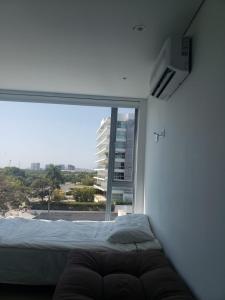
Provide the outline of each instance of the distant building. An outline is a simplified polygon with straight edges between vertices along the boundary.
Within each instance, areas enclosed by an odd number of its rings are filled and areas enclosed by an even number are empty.
[[[60,164],[55,166],[58,167],[61,171],[66,170],[66,168],[64,164]]]
[[[134,128],[135,124],[134,120],[134,116],[133,112],[128,114],[118,114],[117,124],[116,143],[115,153],[114,172],[114,180],[119,181],[132,181],[133,173],[133,166],[134,144]],[[96,170],[97,172],[96,181],[95,188],[105,192],[107,191],[108,163],[109,148],[110,134],[110,128],[111,118],[109,117],[102,120],[99,128],[97,131],[97,144],[96,148],[97,162],[96,160],[97,166]],[[127,202],[133,201],[133,187],[129,188],[126,186],[123,187],[112,188],[112,200],[122,201]]]
[[[67,170],[70,171],[74,171],[76,169],[74,165],[68,164]]]
[[[70,164],[67,165],[63,164],[57,164],[59,165],[54,165],[54,166],[58,167],[61,171],[75,171],[76,169],[74,165]],[[50,165],[52,165],[54,164],[46,164],[45,167],[46,170]]]
[[[31,170],[40,170],[40,163],[31,163]]]

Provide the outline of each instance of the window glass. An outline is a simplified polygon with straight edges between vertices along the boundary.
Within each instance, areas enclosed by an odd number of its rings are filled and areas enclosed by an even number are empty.
[[[135,109],[125,109],[119,108],[117,115],[117,124],[115,149],[114,168],[114,179],[112,183],[112,202],[114,205],[114,211],[119,215],[123,214],[132,213],[134,198],[134,172],[135,138]],[[122,142],[121,138],[125,138]]]
[[[124,173],[122,172],[116,172],[115,170],[114,175],[114,179],[117,180],[124,180]]]
[[[115,218],[119,213],[131,213],[134,200],[135,109],[116,109],[102,107],[70,105],[64,105],[12,102],[0,102],[0,134],[1,138],[0,161],[0,216],[56,220],[60,219],[69,220],[103,220],[111,214],[111,219]],[[112,111],[116,112],[116,119],[111,123]],[[112,143],[112,136],[116,137]],[[114,135],[110,134],[113,129]],[[113,151],[110,155],[111,147]]]
[[[125,140],[126,138],[126,130],[117,130],[117,132],[116,136],[117,140]]]
[[[117,141],[116,144],[116,151],[119,147],[120,150],[121,148],[124,149],[126,148],[126,143],[125,142]]]
[[[117,124],[117,128],[126,128],[127,125],[126,121],[122,121],[118,119]]]
[[[119,153],[121,152],[116,152],[115,154],[115,158],[120,159],[118,158],[124,159],[125,157],[125,153],[123,152]]]
[[[114,168],[117,169],[124,169],[125,165],[125,163],[123,162],[115,161],[115,163]]]
[[[0,134],[1,138],[0,157],[0,216],[55,220],[59,219],[70,220],[105,220],[106,196],[108,173],[108,154],[110,131],[110,120],[111,108],[46,104],[28,103],[0,102]]]

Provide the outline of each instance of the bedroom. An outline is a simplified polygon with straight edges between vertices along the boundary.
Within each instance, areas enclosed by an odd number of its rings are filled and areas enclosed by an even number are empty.
[[[172,0],[167,2],[161,1],[82,1],[74,2],[48,1],[1,1],[0,20],[1,100],[7,101],[58,102],[56,93],[71,94],[80,106],[85,101],[88,106],[91,102],[98,106],[102,100],[106,101],[109,107],[121,107],[117,100],[142,99],[144,104],[139,114],[139,130],[137,144],[140,148],[136,160],[136,177],[139,182],[137,186],[140,190],[134,204],[135,212],[144,213],[149,217],[153,231],[174,266],[198,299],[205,300],[223,300],[225,296],[224,283],[225,258],[224,221],[224,155],[225,151],[224,134],[224,74],[225,67],[224,50],[225,9],[223,0],[206,0],[198,11],[201,1],[178,1]],[[169,101],[160,101],[149,95],[149,82],[152,66],[166,38],[174,34],[183,34],[187,28],[193,42],[192,53],[193,57],[191,73]],[[154,132],[160,133],[165,128],[165,136],[155,141]],[[96,95],[93,100],[85,99],[85,95]],[[84,98],[79,100],[75,97],[81,94]],[[50,92],[52,101],[46,98]]]

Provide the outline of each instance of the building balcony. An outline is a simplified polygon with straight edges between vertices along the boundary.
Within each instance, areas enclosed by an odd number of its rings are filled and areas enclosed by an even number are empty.
[[[108,147],[109,149],[108,145],[103,146],[105,147],[101,147],[103,148],[99,150],[100,149],[96,149],[99,151],[96,152],[96,155],[99,155],[103,153],[104,155],[104,153],[108,153]]]
[[[111,123],[110,117],[103,119],[100,126],[97,130],[96,132],[97,134],[101,134],[102,130],[103,132],[105,128],[110,127],[110,123]]]
[[[105,156],[105,157],[100,158],[95,161],[97,163],[107,163],[108,161],[108,157]]]
[[[114,171],[116,173],[124,173],[125,171],[125,169],[123,168],[115,168]]]
[[[97,176],[93,177],[93,178],[97,180],[104,181],[106,180],[106,177],[102,178],[104,177],[100,177]]]
[[[97,172],[96,177],[105,178],[107,178],[108,174],[108,169],[104,168],[106,169],[101,169],[97,170]]]
[[[126,142],[126,137],[118,136],[116,138],[117,143],[118,142]]]
[[[115,151],[117,152],[121,152],[122,153],[126,152],[126,149],[124,148],[120,148],[117,146],[116,145]]]
[[[98,184],[97,183],[93,185],[94,188],[100,190],[104,192],[106,192],[107,188],[107,185],[104,185]]]
[[[109,141],[108,137],[106,137],[100,141],[96,146],[96,148],[98,148],[102,145],[106,145],[110,142]]]
[[[125,158],[115,158],[115,162],[125,162]]]
[[[110,134],[110,127],[106,127],[106,128],[99,132],[99,133],[96,138],[97,142],[99,139],[106,137],[104,136],[109,136]]]

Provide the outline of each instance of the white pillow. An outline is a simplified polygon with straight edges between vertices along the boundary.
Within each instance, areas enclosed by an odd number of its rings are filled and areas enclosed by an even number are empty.
[[[109,236],[107,240],[112,243],[119,243],[123,244],[136,243],[140,243],[148,241],[151,241],[155,238],[151,234],[141,230],[132,228],[123,228],[125,229],[114,230]]]
[[[148,216],[143,214],[131,214],[123,216],[118,216],[115,220],[115,227],[116,229],[133,228],[138,229],[144,231],[148,233],[150,230],[150,234],[153,236],[154,236],[153,232],[152,232]]]

